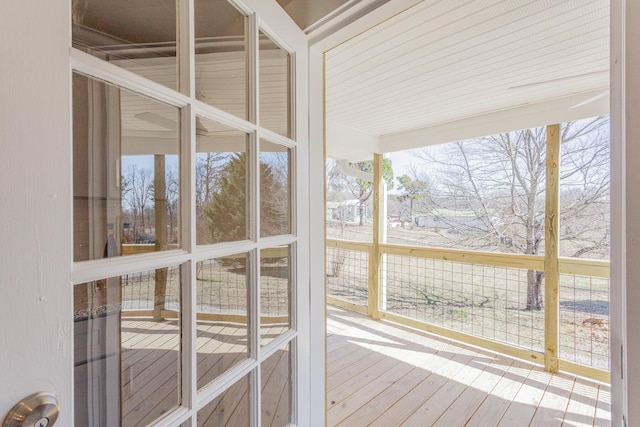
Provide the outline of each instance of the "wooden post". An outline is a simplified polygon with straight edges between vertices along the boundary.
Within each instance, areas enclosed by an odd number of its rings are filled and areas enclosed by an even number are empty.
[[[166,193],[165,170],[165,155],[154,155],[154,189],[155,229],[155,250],[160,252],[166,244],[167,227],[166,208]],[[154,305],[153,316],[155,321],[162,321],[162,312],[165,308],[167,280],[167,268],[161,268],[155,270]]]
[[[374,155],[373,180],[373,257],[371,265],[373,275],[372,286],[369,293],[368,302],[370,315],[375,320],[379,320],[380,316],[379,312],[380,308],[380,287],[382,275],[380,249],[380,244],[384,239],[383,234],[385,219],[382,210],[383,205],[382,196],[384,193],[382,187],[384,183],[382,175],[382,166],[383,158],[382,154],[376,153]]]
[[[545,282],[545,370],[554,373],[558,373],[559,361],[558,357],[559,341],[559,301],[558,294],[559,272],[558,262],[559,252],[559,176],[560,154],[560,125],[556,124],[547,126],[546,185],[545,210],[545,268],[544,272]]]

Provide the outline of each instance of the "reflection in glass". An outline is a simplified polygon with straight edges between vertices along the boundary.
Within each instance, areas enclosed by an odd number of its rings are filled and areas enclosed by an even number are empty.
[[[290,196],[291,180],[290,173],[291,149],[261,139],[260,146],[260,237],[266,237],[291,233],[291,200]]]
[[[247,153],[248,135],[243,132],[232,129],[213,121],[198,117],[196,122],[197,126],[196,169],[196,208],[197,244],[208,244],[244,240],[249,239],[249,224],[248,205],[249,165]]]
[[[290,262],[291,245],[283,246],[264,249],[260,251],[260,339],[261,345],[265,345],[288,330],[291,325],[290,317],[291,309],[291,296],[292,282]]]
[[[83,51],[174,89],[177,89],[177,6],[175,0],[133,1],[126,0],[72,0],[72,46]]]
[[[198,388],[202,387],[225,372],[231,367],[249,357],[248,330],[249,325],[248,284],[248,255],[244,253],[204,261],[197,263],[197,283],[196,287],[197,307],[197,362]]]
[[[265,426],[280,427],[287,427],[292,421],[292,388],[291,383],[292,369],[290,343],[287,343],[261,364],[261,384],[262,390],[261,399],[261,425]]]
[[[246,17],[233,6],[225,0],[211,0],[207,1],[195,1],[194,8],[195,30],[195,75],[196,97],[200,100],[244,119],[248,118],[247,110],[248,100],[248,86],[246,32]]]
[[[203,427],[233,426],[242,427],[250,425],[249,417],[250,413],[249,386],[249,376],[247,375],[240,380],[215,399],[208,404],[198,412],[197,419],[197,427]]]
[[[180,267],[175,266],[84,283],[74,286],[74,337],[75,421],[77,426],[96,427],[116,425],[127,426],[147,425],[180,405],[181,400],[180,279]]]
[[[73,180],[74,202],[74,261],[79,261],[179,248],[180,237],[179,220],[179,169],[178,146],[179,113],[178,109],[84,76],[73,73]]]
[[[269,38],[269,37],[260,30],[259,35],[259,101],[260,125],[284,136],[291,137],[290,86],[290,55]]]

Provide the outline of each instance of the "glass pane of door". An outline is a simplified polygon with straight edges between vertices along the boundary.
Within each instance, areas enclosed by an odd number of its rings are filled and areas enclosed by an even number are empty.
[[[196,1],[194,5],[195,27],[195,73],[196,95],[197,99],[244,119],[248,119],[248,58],[246,34],[247,17],[225,0],[210,0],[208,1]]]
[[[80,261],[174,249],[179,247],[180,240],[178,127],[179,109],[78,74],[74,73],[73,78],[74,246],[74,261]]]
[[[260,125],[281,135],[291,137],[290,86],[290,54],[279,46],[264,32],[260,31],[259,36],[259,97]]]
[[[197,312],[196,316],[198,340],[196,344],[198,357],[197,373],[198,377],[198,388],[201,388],[224,373],[234,366],[248,358],[250,349],[249,340],[250,313],[249,309],[248,254],[244,253],[204,261],[197,263]]]
[[[285,427],[289,425],[292,421],[292,361],[291,344],[287,343],[278,350],[265,361],[261,364],[261,388],[262,392],[261,407],[261,420],[262,426]]]
[[[220,426],[237,427],[244,427],[250,425],[250,405],[249,392],[250,382],[248,374],[199,411],[197,417],[197,427],[216,427]]]
[[[291,168],[292,150],[281,145],[261,139],[260,144],[260,154],[259,158],[260,166],[260,237],[266,237],[292,233],[291,220],[292,216],[291,207]]]
[[[120,66],[173,89],[177,89],[177,6],[175,0],[138,1],[118,0],[72,0],[72,29],[73,47]]]
[[[250,227],[249,202],[250,168],[248,154],[249,135],[241,131],[235,130],[214,121],[198,117],[196,121],[197,128],[196,163],[196,210],[197,244],[207,244],[245,240],[249,239]]]
[[[266,345],[287,331],[291,325],[291,300],[292,286],[290,246],[283,246],[264,249],[260,251],[260,345]]]
[[[180,304],[181,282],[181,269],[179,265],[104,279],[74,285],[74,330],[75,426],[130,426],[147,425],[180,405],[182,400],[181,381],[181,313]]]

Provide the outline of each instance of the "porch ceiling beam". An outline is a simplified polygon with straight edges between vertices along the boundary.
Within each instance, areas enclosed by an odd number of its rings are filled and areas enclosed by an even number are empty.
[[[353,38],[380,23],[418,3],[420,0],[396,0],[392,1],[384,0],[374,0],[367,2],[353,2],[349,9],[342,13],[327,21],[323,20],[309,29],[308,36],[311,45],[314,45],[323,52],[327,51]]]
[[[333,121],[327,121],[326,126],[326,156],[342,160],[356,161],[371,160],[372,153],[380,153],[380,144],[379,137],[374,135],[368,134],[357,129],[352,128]]]
[[[555,123],[592,117],[609,114],[609,96],[607,87],[598,89],[538,103],[527,104],[440,124],[393,134],[380,136],[380,152],[391,152],[417,148],[432,145],[533,127],[544,126],[550,123]]]

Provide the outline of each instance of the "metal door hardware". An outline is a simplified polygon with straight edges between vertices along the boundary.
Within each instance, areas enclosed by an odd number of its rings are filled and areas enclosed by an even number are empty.
[[[57,398],[54,394],[47,392],[39,392],[26,397],[11,409],[5,418],[2,427],[53,427],[58,417],[59,411],[59,403]]]

